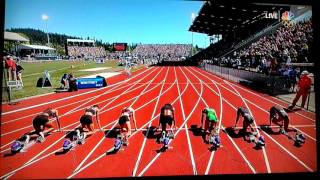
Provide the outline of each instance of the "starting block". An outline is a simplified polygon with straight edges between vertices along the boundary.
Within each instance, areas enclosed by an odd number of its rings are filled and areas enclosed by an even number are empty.
[[[22,151],[22,149],[24,145],[24,144],[19,141],[15,141],[11,146],[11,152],[14,154],[20,152],[21,149]]]
[[[114,150],[118,151],[121,147],[122,145],[122,140],[120,138],[116,138],[114,145]]]
[[[170,140],[169,135],[170,134],[168,134],[164,131],[162,131],[162,134],[160,139],[160,143],[163,143],[163,147],[166,148],[168,148],[169,140]]]
[[[74,146],[74,144],[69,140],[65,140],[63,144],[63,150],[66,151],[71,150]]]
[[[220,139],[221,138],[217,135],[210,135],[209,138],[209,140],[208,140],[211,145],[212,143],[212,149],[215,149],[220,147],[220,142],[221,144]]]
[[[265,146],[265,140],[263,136],[260,136],[257,141],[256,144],[257,147],[260,147]]]
[[[304,145],[306,138],[303,134],[297,132],[295,135],[294,142],[295,140],[295,145],[298,146],[302,146],[303,143]]]
[[[118,134],[115,141],[114,146],[114,150],[116,151],[121,150],[119,149],[123,146],[121,145],[127,146],[129,145],[128,140],[125,138],[120,134]]]

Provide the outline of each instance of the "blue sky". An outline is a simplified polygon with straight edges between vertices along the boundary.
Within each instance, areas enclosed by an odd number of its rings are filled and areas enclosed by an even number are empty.
[[[198,13],[203,3],[202,1],[161,0],[6,0],[5,17],[5,28],[8,29],[14,27],[32,28],[45,30],[45,23],[41,18],[42,14],[48,15],[49,19],[47,23],[49,32],[62,33],[69,35],[79,36],[84,38],[89,37],[102,40],[103,42],[152,43],[192,43],[192,33],[187,30],[191,24],[191,13]],[[193,39],[194,45],[201,47],[205,47],[209,45],[209,37],[203,34],[193,33]]]

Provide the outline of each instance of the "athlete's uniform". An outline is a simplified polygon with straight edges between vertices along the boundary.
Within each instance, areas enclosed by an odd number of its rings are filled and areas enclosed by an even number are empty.
[[[170,104],[165,104],[161,109],[160,119],[159,124],[161,124],[162,130],[163,131],[167,130],[166,129],[166,124],[167,124],[171,127],[174,121],[174,107]]]
[[[247,129],[249,125],[250,127],[254,122],[254,118],[252,117],[247,109],[243,107],[239,107],[241,108],[238,108],[237,112],[236,125],[239,119],[240,115],[243,117],[243,129],[244,133],[247,133]],[[253,129],[251,126],[251,130],[253,131]]]
[[[84,125],[89,125],[93,123],[92,118],[95,115],[97,115],[97,109],[93,107],[91,107],[85,110],[85,114],[81,116],[80,121],[81,124]]]
[[[99,107],[96,105],[93,106],[88,108],[87,108],[84,113],[80,118],[81,128],[76,130],[76,131],[78,138],[80,137],[80,139],[84,140],[86,137],[92,135],[94,132],[93,116],[96,116],[96,120],[99,127],[101,128],[100,125],[99,118],[98,120],[98,115]],[[84,129],[85,128],[89,129],[88,130],[88,131]],[[80,134],[80,132],[82,132],[81,135]]]
[[[127,122],[131,120],[130,119],[132,116],[134,111],[133,108],[129,107],[128,108],[124,108],[121,112],[121,115],[118,122],[120,124],[118,125],[123,125]]]
[[[128,108],[124,108],[121,112],[121,114],[118,122],[120,126],[120,133],[123,138],[123,143],[124,145],[128,145],[128,138],[131,134],[131,126],[130,122],[132,118],[133,121],[135,126],[135,129],[137,129],[136,123],[134,115],[134,109],[130,107],[126,107]]]
[[[33,120],[33,126],[37,134],[38,134],[44,130],[44,127],[50,128],[54,128],[53,127],[50,123],[50,119],[55,118],[57,118],[57,111],[47,110],[42,113],[36,116]],[[59,122],[58,123],[59,125]]]
[[[280,125],[281,127],[284,126],[284,130],[287,131],[288,129],[289,123],[289,119],[288,115],[283,108],[282,108],[278,106],[272,106],[270,109],[270,124],[271,126],[271,121],[275,122],[276,123],[283,121],[281,122],[284,124]]]
[[[215,110],[210,108],[205,108],[202,112],[202,118],[201,125],[203,122],[205,117],[204,128],[206,130],[212,129],[215,125],[216,127],[216,124],[218,120]]]

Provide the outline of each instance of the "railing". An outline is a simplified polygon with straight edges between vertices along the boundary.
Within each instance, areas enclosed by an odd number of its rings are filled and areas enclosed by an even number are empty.
[[[229,80],[245,85],[249,86],[251,89],[272,95],[279,95],[279,98],[283,99],[289,103],[291,103],[295,95],[293,91],[296,84],[293,84],[291,80],[288,76],[276,76],[274,75],[270,76],[260,73],[252,71],[243,70],[224,67],[204,63],[200,68],[201,68],[211,73],[221,77],[225,79]],[[306,109],[308,110],[315,111],[314,102],[314,90],[313,85],[308,96],[306,104],[307,105]],[[290,98],[286,97],[289,96]]]

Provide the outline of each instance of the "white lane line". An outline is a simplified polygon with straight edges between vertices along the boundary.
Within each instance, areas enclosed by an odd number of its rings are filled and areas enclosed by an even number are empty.
[[[249,167],[251,171],[255,174],[257,173],[253,166],[252,165],[248,160],[241,150],[240,149],[236,144],[233,139],[232,139],[228,133],[226,133],[227,136],[232,143],[240,154],[246,163]],[[222,125],[222,129],[225,131],[226,131],[224,127]]]
[[[193,154],[192,147],[188,131],[187,129],[185,130],[186,132],[187,138],[189,151],[191,162],[193,170],[194,175],[197,175],[197,170]],[[178,86],[178,92],[180,99],[179,97],[180,101],[180,105],[182,112],[182,116],[184,120],[186,119],[185,112],[182,100],[180,93],[180,89],[178,84],[177,88]],[[188,123],[185,123],[184,127],[187,128],[187,124]],[[186,76],[186,80],[187,79],[189,83],[190,81]],[[174,69],[175,74],[176,76],[176,70]],[[194,87],[194,86],[191,82],[190,84]],[[180,67],[179,67],[181,71],[182,71]],[[202,89],[202,84],[201,87]],[[177,80],[178,82],[178,79]]]
[[[110,104],[116,100],[122,95],[126,93],[136,85],[136,83],[140,82],[154,72],[156,70],[154,67],[154,69],[142,78],[135,83],[130,87],[120,94],[114,97],[113,100],[108,102],[107,104],[100,108],[100,111]],[[102,96],[102,95],[107,94],[105,93],[107,92],[103,93],[99,95],[94,97],[93,99],[85,103],[86,105],[89,102],[90,102],[95,99]],[[65,115],[70,114],[68,113],[74,111],[72,110],[68,111],[68,112],[63,115]],[[83,103],[80,107],[83,105],[84,105]],[[77,108],[79,107],[75,108],[75,111]]]
[[[101,108],[101,110],[108,106],[109,105],[113,102],[118,98],[123,95],[124,95],[131,89],[139,82],[140,82],[151,74],[153,71],[144,77],[140,79],[130,87],[124,91],[120,94],[116,96],[116,98],[109,102]],[[161,69],[156,76],[162,71]],[[153,81],[151,80],[149,81],[147,82],[149,82]]]
[[[32,160],[36,158],[45,152],[48,148],[46,148],[46,149],[42,151],[37,155],[35,155],[37,156],[28,161],[28,163],[32,161],[30,160]],[[146,78],[148,75],[152,73],[155,69],[152,71],[147,75],[143,77],[143,78],[136,82],[139,82]],[[51,146],[55,145],[56,144],[61,140],[59,139],[58,141],[54,142]],[[79,122],[74,122],[76,123],[73,123],[65,127],[65,128],[75,124]],[[119,97],[121,96],[119,94],[115,99],[114,98],[112,102]],[[102,110],[105,106],[101,108]],[[63,139],[65,136],[62,136]],[[133,87],[135,86],[131,86],[131,88]],[[125,93],[124,91],[123,94]],[[161,72],[160,70],[159,72]]]
[[[150,71],[150,69],[147,69],[134,76],[133,76],[129,79],[122,81],[119,82],[106,87],[104,87],[90,91],[86,91],[86,92],[63,98],[54,100],[52,101],[47,101],[47,102],[36,105],[30,106],[23,108],[18,109],[6,112],[4,112],[0,115],[4,116],[3,115],[11,114],[17,112],[26,110],[42,106],[53,103],[66,100],[67,99],[75,98],[76,97],[86,94],[93,93],[99,91],[101,91],[114,86],[125,83],[126,82],[129,80],[134,78],[140,75],[143,75],[146,71]]]
[[[1,125],[8,124],[14,122],[30,117],[34,116],[40,113],[40,110],[39,112],[27,115],[28,116],[24,116],[17,118],[12,119],[8,121],[2,122]],[[85,101],[86,101],[91,98],[93,97],[88,97],[90,98],[86,98],[82,100],[68,104],[63,105],[56,108],[54,108],[58,110],[65,107],[68,106],[79,103]]]
[[[115,86],[110,89],[109,89],[105,92],[100,92],[104,95],[108,94],[121,89],[125,88],[129,86],[132,86],[132,84],[129,84],[123,83]],[[83,101],[87,101],[89,99],[96,98],[94,97],[101,96],[101,94],[99,94],[92,97],[89,97],[85,99],[83,99],[79,101],[74,102],[61,106],[60,106],[55,109],[60,109],[64,107],[72,105]],[[41,112],[40,110],[39,112],[35,113],[25,116],[14,119],[4,122],[1,123],[1,125],[5,124],[26,118],[32,116],[33,116]],[[144,83],[137,83],[142,85],[135,88],[130,91],[128,92],[130,92],[139,88],[143,86]],[[113,99],[115,97],[113,97],[106,100],[98,102],[99,103],[105,102],[105,101]],[[120,86],[123,85],[125,86]]]
[[[243,98],[244,100],[250,103],[259,109],[262,109],[260,110],[267,112],[265,113],[270,113],[256,104],[245,98]],[[316,141],[316,139],[312,137],[308,134],[305,133],[299,129],[294,126],[291,126],[294,128],[302,132],[308,137],[313,140]],[[238,96],[238,94],[232,91],[228,88],[224,86],[221,84],[219,85],[221,86],[225,89],[234,94]],[[224,81],[228,83],[224,83],[227,84],[231,85],[226,81]],[[258,127],[257,125],[256,127]]]
[[[84,166],[76,172],[75,172],[67,178],[69,179],[71,178],[85,169],[100,159],[105,156],[105,153],[102,154],[97,158],[93,160]],[[157,118],[160,114],[159,112],[156,116],[149,121],[140,127],[144,127],[151,122]],[[189,84],[188,82],[185,88],[182,93],[182,95],[184,94],[189,85]],[[180,98],[178,97],[172,102],[171,103],[173,104]],[[131,138],[139,131],[135,132],[129,137]],[[174,84],[173,83],[169,89],[171,89],[171,88]],[[108,150],[109,151],[111,151],[113,147]],[[166,91],[161,94],[161,95],[165,93],[168,89]],[[140,108],[136,109],[137,110]]]
[[[299,130],[296,126],[291,125],[291,127],[292,127],[298,131],[302,132],[303,134],[314,141],[317,141],[315,138],[308,134],[304,131],[303,132],[300,128]]]
[[[99,146],[103,141],[104,139],[104,135],[100,140],[95,146],[88,154],[80,163],[74,170],[73,172],[74,172],[78,171],[81,167],[93,153]],[[133,107],[132,106],[141,96],[150,85],[149,83],[143,90],[144,91],[142,91],[136,96],[134,101],[133,101],[129,107]],[[161,70],[148,82],[150,83],[154,81],[162,71],[163,69],[162,67]],[[131,86],[131,87],[127,89],[127,90],[123,92],[123,94],[126,94],[126,91],[127,91],[134,86]],[[117,124],[118,123],[115,123],[112,128],[113,129]],[[142,79],[139,81],[138,81],[139,83]]]
[[[270,139],[280,147],[286,152],[293,158],[297,161],[309,171],[312,172],[314,172],[314,170],[313,170],[298,158],[288,150],[284,147],[278,142],[272,138],[269,134],[263,131],[262,131],[265,135],[269,137],[269,139]]]
[[[156,99],[158,98],[156,97],[154,98],[148,102],[139,107],[135,109],[137,111],[141,109],[146,106],[152,102]],[[74,173],[75,174],[76,174],[83,170],[84,169],[89,166],[88,164],[86,165],[80,169],[78,169],[80,170]],[[160,96],[164,94],[172,88],[174,84],[172,84],[169,88],[164,91]],[[106,128],[104,127],[108,126],[113,123],[117,122],[118,119],[117,119],[113,121],[107,125],[102,127],[102,128]],[[135,131],[137,132],[134,132],[130,138],[135,134],[139,131]],[[32,162],[32,165],[36,160],[36,163],[39,159],[37,159]],[[187,85],[184,90],[185,93],[186,88],[187,90],[188,85]],[[174,102],[178,100],[178,99],[177,97],[174,101]],[[158,117],[160,115],[158,114],[159,115],[154,118],[154,119]],[[63,148],[59,148],[58,151],[62,149]],[[104,154],[101,156],[98,157],[104,157],[102,156],[106,154]],[[79,122],[76,122],[72,124],[78,123]],[[24,168],[19,168],[19,170],[22,169]],[[42,156],[40,159],[43,159]],[[90,165],[94,163],[92,161],[92,163]],[[22,167],[26,167],[28,166],[24,166]],[[68,126],[70,126],[69,124]],[[144,127],[143,125],[142,127]],[[51,152],[50,154],[52,154]],[[98,160],[97,158],[96,160]]]
[[[60,115],[60,119],[61,118],[69,114],[76,112],[82,109],[78,109],[83,105],[88,103],[97,98],[103,96],[101,95],[107,94],[111,89],[112,91],[112,89],[117,87],[119,86],[117,86],[113,87],[113,88],[108,90],[109,91],[103,92],[103,93],[96,96],[91,97],[91,100],[86,102],[85,103],[80,105],[81,106],[76,107],[62,115]],[[2,137],[6,135],[14,133],[24,129],[32,127],[32,125],[28,125],[30,126],[26,126],[22,128],[16,129],[12,131],[5,133],[1,134],[0,137]],[[137,82],[139,82],[155,71],[156,70],[155,67],[150,73],[149,71],[148,75],[144,76],[145,77],[141,79]],[[123,94],[123,93],[121,94],[112,98],[114,99],[107,104],[108,105],[112,102],[116,100],[119,96]],[[136,84],[132,85],[131,86],[129,89],[130,89]],[[105,106],[100,109],[102,109],[107,106]],[[141,85],[141,87],[143,86],[145,85]],[[127,88],[126,92],[128,90]]]
[[[311,139],[315,141],[316,141],[316,139],[312,137],[310,137],[312,136],[308,134],[301,130],[296,127],[298,126],[291,125],[289,126],[297,130],[298,131],[302,132],[302,133]],[[266,110],[254,103],[248,100],[245,100],[257,108],[261,110],[267,114],[269,115],[269,111]]]
[[[251,116],[253,117],[253,115],[251,111],[251,110],[246,102],[242,96],[232,85],[227,82],[228,81],[222,80],[227,83],[228,83],[229,86],[236,92],[243,102],[248,110]],[[263,153],[266,166],[268,174],[269,173],[271,173],[271,170],[268,158],[266,152],[265,148],[266,147],[262,146]],[[259,137],[260,137],[260,133],[258,129],[257,132]],[[256,128],[257,126],[257,125],[255,121],[253,121],[255,126]]]
[[[222,104],[222,100],[224,100],[225,101],[221,94],[220,89],[215,81],[211,80],[208,78],[211,82],[215,85],[219,92],[219,94],[214,91],[209,85],[205,84],[213,93],[220,96],[220,109],[221,109],[219,126],[219,132],[220,134],[220,129],[221,127],[223,128],[222,124],[221,126],[222,121],[222,108],[223,108]],[[229,139],[235,147],[241,156],[249,167],[253,173],[256,173],[256,171],[253,167],[251,163],[248,161],[246,157],[234,141],[228,134],[227,135]],[[214,156],[214,152],[212,152],[209,159],[205,173],[206,176],[208,174],[210,169],[210,165],[212,164],[213,156]],[[188,69],[187,69],[191,74],[199,79],[201,79],[200,78]],[[203,99],[201,100],[208,106],[205,100]]]
[[[244,154],[243,153],[238,146],[231,137],[227,134],[227,135],[229,139],[235,147],[248,166],[255,175],[256,171],[252,165],[248,160]],[[227,101],[224,99],[226,98],[222,98],[223,102],[224,101],[231,107],[235,109],[237,109],[234,106]],[[219,94],[215,91],[209,86],[205,84],[205,86],[207,86],[211,91],[217,95]],[[202,75],[207,78],[211,81],[214,82],[214,81],[207,77],[208,76]],[[196,72],[200,74],[200,72],[197,72],[196,70]],[[193,74],[191,71],[189,72]],[[224,129],[223,127],[222,125],[222,129]]]
[[[193,113],[200,101],[202,96],[203,90],[203,86],[201,86],[201,90],[200,95],[197,90],[195,91],[198,93],[199,97],[195,105],[190,113],[178,130],[176,131],[175,136],[176,137],[178,133],[179,133],[181,129],[184,125],[189,119]],[[141,171],[139,175],[138,175],[139,177],[143,175],[148,169],[155,161],[161,154],[162,153],[160,153],[156,155],[149,163],[142,171],[142,173]],[[172,141],[172,138],[169,142],[169,145]],[[175,66],[174,69],[175,71]]]
[[[236,84],[232,83],[233,84],[241,89],[243,89],[245,91],[250,93],[263,99],[279,106],[284,108],[288,108],[276,102],[262,96],[256,93],[242,87]],[[299,115],[305,118],[314,122],[315,122],[315,120],[311,118],[297,112],[294,112],[294,113]],[[210,75],[220,79],[221,78],[217,76],[206,71],[203,71],[206,73]]]
[[[281,148],[286,152],[292,157],[295,159],[303,166],[308,170],[310,171],[311,168],[310,168],[303,162],[293,154],[290,152],[288,150],[275,140],[269,135],[263,131],[262,131],[266,136],[267,134],[267,137],[273,141]],[[237,110],[237,108],[235,107],[230,103],[226,100],[225,99],[223,100],[231,106],[229,107],[232,107],[236,112]],[[208,78],[209,79],[211,79],[206,76],[207,75],[203,75],[203,73],[202,73],[197,70],[194,71],[196,71],[200,74]],[[216,91],[215,93],[217,94]]]
[[[26,163],[18,168],[12,171],[11,171],[0,177],[0,179],[4,178],[8,178],[15,174],[17,172],[29,166],[30,166],[35,163],[55,153],[63,149],[61,147],[59,148],[58,149],[46,154],[46,155],[43,156],[37,159],[35,159],[32,161],[28,161],[28,163]],[[104,126],[105,127],[109,126],[110,124],[116,122],[114,121],[110,123],[109,124]]]
[[[272,99],[277,100],[286,104],[287,104],[287,106],[292,104],[290,102],[283,99],[271,96]],[[306,113],[315,115],[316,112],[312,110],[308,109],[310,110],[308,110],[304,108],[303,109],[305,113],[306,111]]]
[[[40,113],[42,111],[39,111],[39,112],[17,118],[7,121],[1,123],[1,125],[7,124],[13,122],[24,119],[29,117],[34,116]],[[60,106],[56,108],[54,108],[58,110],[71,105],[76,104],[81,102],[86,101],[89,99],[95,98],[96,97],[101,95],[97,95],[95,96],[86,98],[79,101],[74,102]],[[105,95],[124,88],[132,85],[126,85],[124,86],[120,86],[122,87],[116,86],[103,93]],[[108,100],[114,99],[116,97],[114,97],[98,102],[97,104],[104,102]],[[135,88],[130,91],[129,92],[133,91],[141,87],[142,87],[142,85]],[[61,115],[61,117],[65,116],[65,114],[63,115]],[[77,111],[72,111],[75,112]],[[118,88],[115,88],[116,87]]]
[[[223,87],[223,88],[236,95],[237,94],[226,87],[221,84],[219,85]],[[310,118],[303,115],[299,115],[307,119],[308,120],[310,120]],[[242,98],[249,102],[251,102],[251,101],[245,98]],[[300,114],[297,113],[293,113],[298,115]],[[282,106],[280,107],[287,108],[283,106]],[[313,120],[312,120],[313,122],[315,121]],[[230,84],[232,84],[231,82]],[[234,83],[233,85],[235,85]]]
[[[146,142],[149,132],[149,128],[150,128],[152,123],[149,123],[148,128],[148,129],[145,136],[141,147],[135,164],[132,174],[133,177],[137,175],[136,174],[138,167],[140,163],[141,158]],[[156,110],[157,107],[160,99],[160,98],[159,94],[156,102],[155,107],[152,114],[151,118],[153,118],[155,114]],[[167,70],[163,83],[160,90],[160,95],[163,90],[164,84],[165,86],[165,81],[167,77],[168,71],[169,73],[169,68],[167,68]]]

